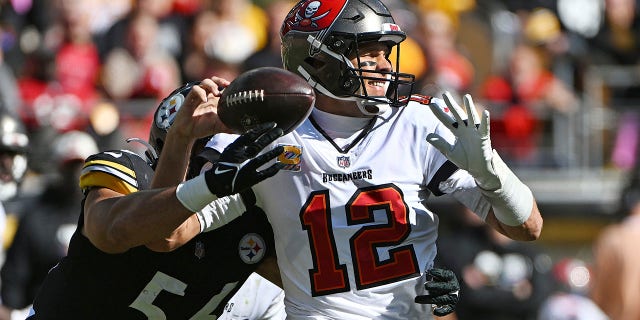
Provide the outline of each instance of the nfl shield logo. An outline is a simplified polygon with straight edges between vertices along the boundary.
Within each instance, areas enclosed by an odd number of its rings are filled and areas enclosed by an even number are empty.
[[[350,158],[347,156],[341,156],[337,157],[337,165],[342,168],[346,168],[350,166]]]

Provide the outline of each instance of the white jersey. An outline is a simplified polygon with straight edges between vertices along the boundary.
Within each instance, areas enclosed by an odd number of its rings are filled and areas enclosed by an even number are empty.
[[[238,320],[251,319],[274,320],[282,320],[286,318],[283,300],[285,295],[281,288],[254,272],[247,279],[240,288],[227,303],[223,313],[217,320]]]
[[[406,107],[393,108],[377,118],[366,135],[349,149],[341,151],[308,119],[293,132],[278,139],[277,143],[288,146],[282,161],[290,164],[289,168],[254,186],[258,206],[264,209],[274,230],[277,256],[285,291],[286,312],[290,319],[422,319],[431,315],[430,305],[415,304],[415,295],[424,294],[424,272],[432,267],[436,252],[438,217],[426,208],[424,203],[432,193],[440,194],[439,184],[458,170],[447,158],[425,140],[428,133],[436,133],[451,142],[456,138],[433,114],[427,105],[411,102]],[[456,174],[457,188],[476,187],[464,170],[464,174]],[[217,135],[208,145],[220,151],[231,138]]]

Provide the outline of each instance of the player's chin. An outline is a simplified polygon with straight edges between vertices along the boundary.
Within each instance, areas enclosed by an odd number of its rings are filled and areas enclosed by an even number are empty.
[[[384,83],[385,82],[369,82],[365,87],[368,96],[380,96],[384,97],[386,92],[386,87]]]

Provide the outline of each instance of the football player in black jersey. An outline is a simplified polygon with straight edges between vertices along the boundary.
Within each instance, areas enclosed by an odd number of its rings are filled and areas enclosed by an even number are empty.
[[[211,191],[211,199],[194,199],[177,185],[185,179],[193,145],[200,138],[228,130],[218,119],[211,101],[219,98],[220,88],[229,83],[214,77],[195,84],[191,83],[178,89],[160,103],[152,126],[150,144],[157,146],[148,151],[147,160],[132,152],[124,150],[103,151],[86,159],[79,183],[85,194],[77,229],[72,238],[67,255],[48,274],[34,302],[32,319],[214,319],[222,313],[226,302],[252,272],[262,270],[275,276],[272,281],[279,282],[279,274],[274,272],[273,230],[259,208],[231,207],[222,197],[240,192],[252,185],[277,173],[280,168],[275,165],[259,172],[257,168],[282,152],[277,148],[255,158],[256,154],[283,132],[272,125],[262,126],[243,135],[220,156],[220,164],[196,177]]]

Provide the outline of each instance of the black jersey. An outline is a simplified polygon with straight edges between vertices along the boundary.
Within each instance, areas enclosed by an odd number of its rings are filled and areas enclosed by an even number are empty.
[[[213,319],[221,313],[226,303],[263,258],[274,253],[273,233],[264,213],[257,208],[247,212],[230,223],[213,231],[200,234],[181,247],[171,252],[159,253],[142,246],[136,247],[120,254],[108,254],[99,250],[80,232],[83,224],[83,213],[79,217],[78,228],[71,240],[68,255],[48,274],[34,303],[35,319]],[[108,151],[91,156],[86,161],[80,181],[81,187],[86,188],[94,186],[107,187],[125,194],[148,188],[153,172],[143,159],[136,154],[124,151]]]

